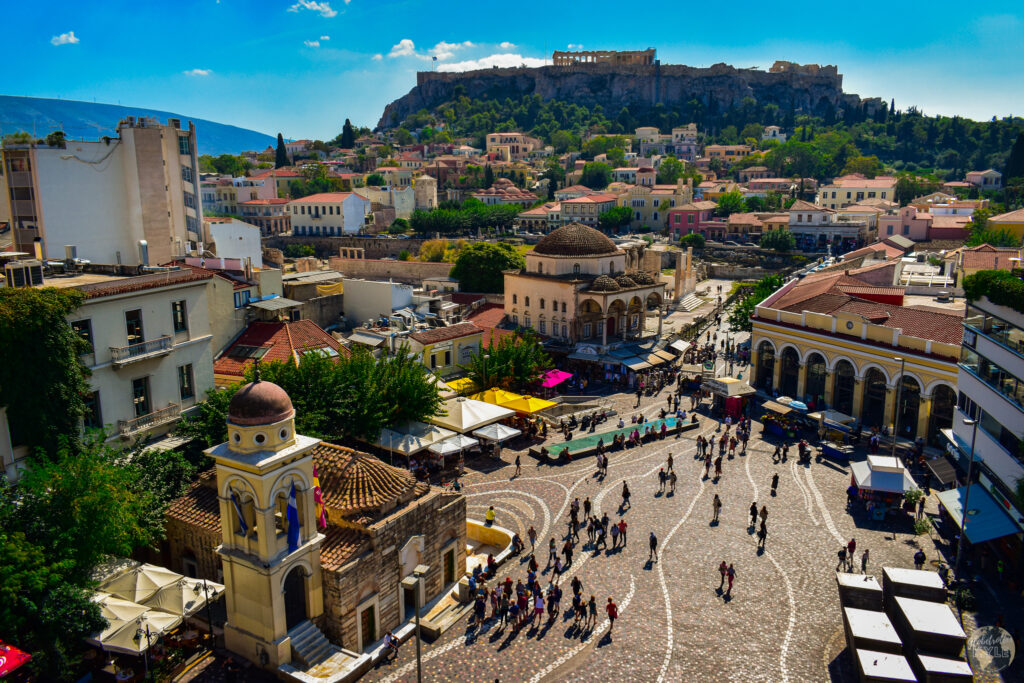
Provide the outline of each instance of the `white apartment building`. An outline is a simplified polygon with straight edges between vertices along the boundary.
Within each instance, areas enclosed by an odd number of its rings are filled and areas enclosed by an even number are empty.
[[[129,117],[118,124],[118,137],[97,141],[67,141],[63,148],[34,144],[5,146],[2,151],[4,172],[10,189],[0,201],[8,203],[16,250],[33,253],[38,238],[43,258],[63,259],[66,245],[76,246],[76,257],[96,263],[137,265],[148,259],[149,264],[165,263],[184,255],[198,238],[202,217],[194,124],[183,130],[179,119],[170,119],[166,125],[154,119]]]
[[[318,236],[336,236],[357,233],[363,229],[367,216],[371,210],[370,200],[354,192],[332,192],[315,194],[289,202],[293,235]]]
[[[877,199],[895,202],[896,178],[891,176],[878,176],[872,179],[867,178],[861,174],[850,174],[834,179],[832,184],[820,187],[816,199],[817,205],[834,210],[841,209],[854,204],[859,204],[868,199]]]
[[[182,412],[203,399],[207,390],[213,387],[213,354],[207,294],[211,274],[184,268],[129,277],[92,272],[46,279],[43,285],[79,289],[87,296],[81,307],[67,317],[73,329],[89,343],[90,350],[81,357],[92,374],[88,379],[91,391],[86,400],[85,428],[105,428],[110,438],[126,440],[148,439],[166,432],[180,419]],[[8,476],[16,476],[20,461],[27,456],[25,446],[15,442],[5,417],[0,413],[0,460]]]

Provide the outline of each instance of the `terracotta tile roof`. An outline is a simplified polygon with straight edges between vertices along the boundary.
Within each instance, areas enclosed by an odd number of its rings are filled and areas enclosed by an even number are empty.
[[[563,201],[564,204],[577,203],[596,203],[613,202],[617,200],[617,196],[612,194],[591,194]]]
[[[171,271],[124,278],[117,278],[106,281],[80,285],[74,287],[84,293],[87,299],[118,295],[184,283],[208,280],[213,276],[207,272],[195,272],[191,269],[183,269],[175,271]]]
[[[314,449],[313,456],[318,466],[324,504],[328,508],[334,510],[347,517],[352,515],[385,513],[401,500],[415,498],[417,481],[410,471],[388,465],[372,455],[321,441]]]
[[[1024,208],[1013,211],[994,216],[993,216],[988,219],[990,223],[1024,223]]]
[[[834,211],[825,207],[810,203],[804,200],[796,200],[789,208],[789,212],[798,211],[812,211],[834,213]]]
[[[446,327],[434,328],[413,333],[408,336],[421,344],[427,345],[450,340],[475,334],[479,334],[482,330],[471,322],[462,322]]]
[[[239,202],[240,205],[250,206],[257,205],[275,205],[286,204],[290,201],[285,198],[273,198],[269,199],[258,199]]]
[[[905,291],[903,287],[880,287],[868,286],[838,285],[837,289],[841,292],[855,296],[862,295],[904,296]]]
[[[296,171],[289,169],[281,168],[279,169],[270,169],[254,175],[250,177],[257,178],[266,178],[270,177],[289,178],[297,178],[302,177],[302,174]]]
[[[326,193],[319,193],[311,195],[298,199],[292,200],[292,203],[342,203],[347,197],[354,193],[346,192],[328,192]]]
[[[886,259],[896,258],[904,255],[904,250],[889,244],[882,242],[877,242],[847,253],[842,256],[844,262],[850,259],[860,257],[864,257],[881,252],[885,254]]]
[[[498,327],[503,321],[505,316],[504,307],[500,304],[485,304],[467,316],[468,320],[483,330],[481,345],[485,348],[498,341],[502,337],[515,334],[514,331]]]
[[[238,355],[232,355],[234,350],[244,347],[255,347],[267,349],[260,361],[265,362],[288,360],[296,362],[298,358],[298,353],[306,349],[330,348],[342,355],[348,355],[348,350],[310,319],[291,322],[271,322],[257,321],[250,323],[247,328],[214,362],[214,374],[242,377],[246,366],[254,361],[252,357]]]
[[[362,552],[369,542],[367,535],[355,528],[334,525],[330,525],[325,532],[325,538],[321,545],[320,555],[322,568],[331,571],[336,571],[350,559]]]
[[[173,519],[188,525],[219,533],[221,528],[219,503],[216,488],[216,468],[211,468],[201,474],[183,495],[172,502],[165,513],[168,518]]]
[[[452,302],[461,305],[468,305],[473,303],[478,300],[486,298],[483,294],[468,293],[462,292],[454,292],[450,294]]]
[[[558,192],[573,193],[577,192],[581,192],[590,193],[594,191],[589,188],[582,185],[574,185],[555,191]]]
[[[962,267],[966,269],[981,269],[1010,270],[1012,266],[1010,259],[1018,257],[1018,250],[1010,248],[998,248],[985,244],[972,248],[965,248],[962,253]]]

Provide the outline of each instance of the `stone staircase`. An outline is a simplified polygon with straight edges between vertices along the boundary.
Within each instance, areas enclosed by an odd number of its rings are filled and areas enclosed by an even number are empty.
[[[314,667],[332,656],[339,649],[331,644],[317,626],[310,621],[306,620],[297,625],[288,632],[293,653],[309,668]]]
[[[688,312],[692,311],[702,306],[705,302],[694,294],[690,294],[676,304],[676,310]]]

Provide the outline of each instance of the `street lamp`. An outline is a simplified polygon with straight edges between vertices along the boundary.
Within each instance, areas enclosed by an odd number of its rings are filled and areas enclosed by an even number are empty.
[[[212,620],[212,612],[211,605],[208,593],[208,582],[205,580],[201,580],[196,583],[193,589],[197,595],[201,590],[206,602],[205,606],[207,615],[210,641],[210,650],[214,649],[216,645],[216,640],[214,634]]]
[[[897,357],[892,360],[899,362],[901,366],[900,374],[898,379],[897,392],[894,421],[894,431],[892,437],[892,446],[891,455],[895,458],[896,452],[896,441],[899,429],[899,421],[901,406],[901,400],[903,379],[905,367],[905,359]]]
[[[429,570],[429,566],[420,564],[414,568],[412,577],[407,577],[401,582],[404,589],[412,589],[414,598],[414,613],[416,648],[417,683],[422,683],[421,635],[420,622],[420,594],[423,578]]]
[[[146,623],[144,631],[141,627],[137,627],[136,633],[133,639],[138,643],[144,635],[146,642],[146,648],[144,652],[145,676],[147,679],[149,675],[148,660],[148,652],[151,645],[151,637],[148,623]],[[137,621],[142,622],[141,618]]]
[[[969,497],[973,476],[973,468],[975,448],[975,442],[979,420],[965,417],[963,421],[965,425],[972,427],[972,434],[970,450],[970,457],[968,466],[966,490],[964,496],[964,501],[961,511],[961,533],[958,539],[957,549],[954,568],[954,576],[958,581],[960,577],[959,570],[963,544],[963,540],[966,535],[966,529],[969,513]]]

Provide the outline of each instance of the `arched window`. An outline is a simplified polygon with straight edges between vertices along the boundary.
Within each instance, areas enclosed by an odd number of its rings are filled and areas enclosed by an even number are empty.
[[[758,364],[756,384],[761,388],[770,392],[772,386],[774,369],[775,357],[774,347],[767,341],[762,341],[758,349]]]
[[[940,430],[948,428],[952,426],[953,415],[956,402],[956,394],[948,385],[940,385],[934,390],[929,423],[929,429],[926,437],[930,445],[941,447],[942,438]]]
[[[833,373],[833,395],[832,399],[835,410],[848,415],[852,415],[853,407],[855,380],[855,372],[851,363],[845,360],[841,360],[836,363]]]
[[[514,305],[517,304],[517,294],[514,293],[512,296],[512,302]]]
[[[865,375],[862,404],[861,423],[867,429],[883,426],[886,394],[887,387],[885,376],[878,368],[870,368]]]
[[[786,396],[797,397],[798,390],[799,358],[797,351],[792,347],[788,347],[781,353],[781,367],[779,391]]]
[[[545,308],[545,299],[541,298],[539,302],[539,308],[542,310],[546,309]]]
[[[573,265],[573,273],[575,276],[579,276],[581,271],[580,265],[577,263]]]
[[[903,375],[899,390],[898,431],[900,436],[913,440],[917,435],[918,422],[920,403],[920,384],[912,377]]]
[[[543,264],[542,262],[538,262],[537,266],[537,270],[538,274],[543,274]]]
[[[530,306],[530,297],[528,296],[526,297],[525,298],[525,306]]]
[[[810,397],[816,407],[820,406],[824,400],[824,396],[826,383],[826,373],[825,360],[821,354],[814,353],[808,358],[805,391],[805,395]]]

